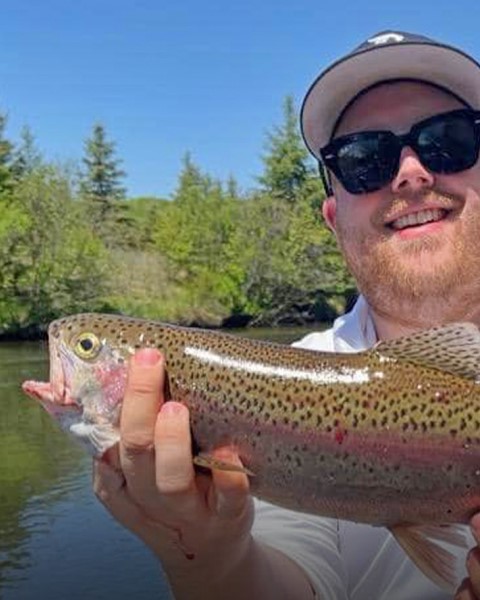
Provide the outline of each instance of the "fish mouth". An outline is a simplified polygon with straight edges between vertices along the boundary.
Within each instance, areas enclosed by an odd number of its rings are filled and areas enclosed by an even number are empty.
[[[87,415],[84,407],[81,402],[77,400],[71,388],[74,366],[71,355],[61,342],[54,339],[50,342],[49,350],[50,370],[50,380],[46,382],[33,380],[27,380],[22,385],[22,390],[29,396],[38,401],[53,419],[59,424],[60,428],[71,436],[93,456],[100,457],[119,440],[119,433],[117,428],[113,427],[110,423],[95,419],[93,415]]]
[[[70,427],[71,423],[79,421],[82,417],[82,410],[72,398],[69,387],[66,382],[66,378],[62,362],[62,355],[60,350],[55,342],[50,342],[49,347],[49,360],[50,366],[49,381],[26,380],[22,385],[22,390],[30,397],[39,402],[42,406],[63,428]]]
[[[23,392],[30,397],[39,402],[42,406],[53,419],[58,422],[63,430],[69,431],[74,426],[82,421],[83,415],[83,411],[72,399],[63,368],[61,354],[55,343],[51,342],[49,346],[50,376],[50,380],[46,381],[28,380],[22,383],[22,388]]]
[[[47,408],[48,412],[54,412],[54,406],[70,406],[79,409],[72,397],[63,366],[62,353],[59,347],[55,343],[51,342],[49,346],[49,360],[50,366],[49,381],[45,382],[43,381],[31,380],[25,381],[22,385],[22,390],[29,396],[38,401]]]

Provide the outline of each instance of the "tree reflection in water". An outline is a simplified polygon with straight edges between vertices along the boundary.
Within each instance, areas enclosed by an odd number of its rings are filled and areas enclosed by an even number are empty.
[[[46,378],[49,372],[44,344],[25,343],[19,344],[2,343],[0,347],[0,565],[0,590],[12,583],[10,577],[14,572],[15,578],[22,577],[23,570],[32,562],[27,542],[34,532],[48,532],[49,524],[45,517],[45,506],[70,493],[70,485],[60,484],[61,480],[78,470],[85,458],[81,450],[76,448],[57,428],[45,411],[22,393],[20,387],[25,378]]]

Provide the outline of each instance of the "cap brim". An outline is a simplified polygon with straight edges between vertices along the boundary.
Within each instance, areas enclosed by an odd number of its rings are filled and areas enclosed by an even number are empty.
[[[454,48],[440,44],[412,42],[392,45],[376,46],[349,56],[333,64],[316,79],[308,91],[302,106],[300,119],[302,135],[308,148],[313,155],[319,158],[319,150],[330,140],[334,125],[342,111],[359,92],[379,82],[394,79],[414,79],[433,83],[449,90],[475,108],[480,108],[480,65],[469,56]]]

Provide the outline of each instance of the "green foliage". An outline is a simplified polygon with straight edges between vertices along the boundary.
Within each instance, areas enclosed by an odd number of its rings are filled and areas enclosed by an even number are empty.
[[[223,183],[212,178],[196,165],[189,154],[185,156],[175,192],[169,200],[149,197],[126,199],[114,142],[108,140],[104,126],[97,123],[85,145],[84,169],[77,187],[68,167],[48,164],[37,150],[33,133],[25,127],[17,147],[4,138],[5,118],[0,116],[0,332],[27,332],[44,327],[54,316],[86,310],[105,310],[187,324],[218,325],[234,315],[249,315],[255,323],[271,324],[309,319],[329,319],[343,307],[356,288],[337,249],[334,237],[322,221],[320,207],[325,194],[301,140],[292,98],[285,98],[283,123],[269,134],[259,189],[242,195],[233,176]]]
[[[85,143],[85,154],[82,160],[84,168],[80,181],[80,192],[87,205],[92,227],[102,238],[107,245],[114,245],[123,238],[117,235],[116,228],[126,220],[126,211],[119,201],[124,199],[126,190],[122,185],[122,181],[126,174],[119,166],[121,162],[116,156],[115,143],[108,140],[104,124],[96,123],[93,127],[92,133]]]
[[[238,292],[235,280],[237,276],[231,266],[231,249],[239,222],[240,204],[238,198],[231,194],[236,192],[232,179],[226,192],[220,183],[203,174],[187,154],[184,160],[184,165],[179,180],[179,185],[171,202],[165,206],[158,221],[154,236],[156,248],[168,261],[170,277],[177,287],[181,287],[183,291],[178,301],[188,316],[187,320],[206,322],[218,321],[229,315],[237,302],[236,296]]]
[[[59,169],[51,166],[44,166],[27,175],[18,183],[9,199],[3,201],[0,253],[0,326],[19,329],[38,324],[45,324],[51,319],[65,312],[74,312],[95,306],[102,295],[106,256],[102,243],[90,230],[82,205],[73,201],[71,183]]]
[[[28,126],[24,126],[21,131],[20,136],[20,142],[13,151],[12,157],[11,168],[14,178],[18,180],[27,175],[32,173],[36,169],[41,167],[43,162],[42,156],[36,145],[36,142],[34,134]]]
[[[13,181],[12,164],[12,159],[13,145],[5,136],[5,132],[7,121],[7,117],[3,114],[0,113],[0,194],[2,196],[11,191]]]
[[[296,114],[292,97],[288,96],[284,103],[284,121],[281,125],[274,128],[272,132],[268,134],[267,153],[263,156],[264,172],[258,179],[264,190],[268,195],[274,198],[281,198],[290,203],[294,202],[311,174],[311,168],[308,164],[308,153],[302,141],[298,131],[298,119]]]
[[[248,299],[248,308],[255,316],[255,321],[269,323],[301,318],[302,314],[311,317],[331,318],[334,309],[343,303],[337,299],[350,294],[354,286],[336,246],[334,238],[321,218],[320,209],[324,196],[323,187],[311,164],[297,127],[297,119],[292,99],[287,96],[284,106],[284,123],[268,135],[269,153],[264,156],[264,173],[259,179],[264,191],[249,202],[249,209],[244,221],[249,224],[245,229],[245,245],[251,239],[245,284],[245,295]]]
[[[133,249],[144,249],[146,250],[154,248],[154,234],[158,220],[162,218],[163,211],[168,210],[169,200],[152,197],[139,197],[123,201],[124,206],[124,210],[128,215],[128,219],[125,221],[122,233],[124,243],[123,245]]]

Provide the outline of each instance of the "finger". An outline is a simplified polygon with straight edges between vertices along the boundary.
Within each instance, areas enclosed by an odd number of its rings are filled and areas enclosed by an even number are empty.
[[[469,553],[467,559],[467,568],[470,579],[470,583],[474,593],[476,596],[480,597],[480,548],[475,546]]]
[[[160,353],[155,348],[145,348],[138,351],[130,361],[125,395],[122,409],[120,425],[120,461],[130,490],[135,499],[142,499],[146,501],[156,495],[155,487],[153,442],[155,425],[160,407],[163,402],[163,390],[165,378],[164,361]]]
[[[129,449],[142,451],[146,448],[151,448],[153,444],[153,436],[156,418],[163,400],[164,375],[164,361],[158,350],[154,348],[142,348],[130,359],[126,389],[122,408],[120,428],[123,447]]]
[[[170,401],[164,404],[158,416],[155,432],[156,478],[157,489],[163,494],[166,502],[170,504],[170,508],[177,510],[188,510],[193,508],[192,503],[197,501],[195,482],[195,475],[192,458],[189,412],[186,406],[178,402]]]
[[[472,590],[469,579],[463,580],[456,593],[453,600],[477,600]]]
[[[133,526],[135,522],[141,518],[140,512],[138,508],[127,496],[125,486],[125,480],[121,472],[113,468],[103,460],[93,460],[93,489],[95,494],[100,501],[112,514],[116,518],[122,523],[128,527]]]
[[[213,484],[213,506],[211,505],[212,510],[216,512],[219,517],[229,519],[240,517],[244,512],[248,506],[249,494],[249,482],[248,478],[244,473],[233,471],[228,471],[217,469],[212,469]],[[238,466],[243,466],[237,453],[233,448],[227,447],[223,447],[214,451],[215,458]]]
[[[119,445],[115,444],[114,446],[108,449],[102,456],[99,461],[105,463],[112,468],[118,471],[121,471],[121,467],[119,451]]]
[[[475,514],[470,521],[470,525],[472,532],[473,535],[478,545],[479,544],[480,546],[480,513]]]
[[[129,495],[123,474],[110,466],[104,460],[94,460],[93,469],[93,486],[95,495],[115,519],[141,538],[152,548],[165,546],[165,540],[176,547],[178,546],[178,533],[174,530],[168,528],[158,521],[154,522],[150,521]]]

